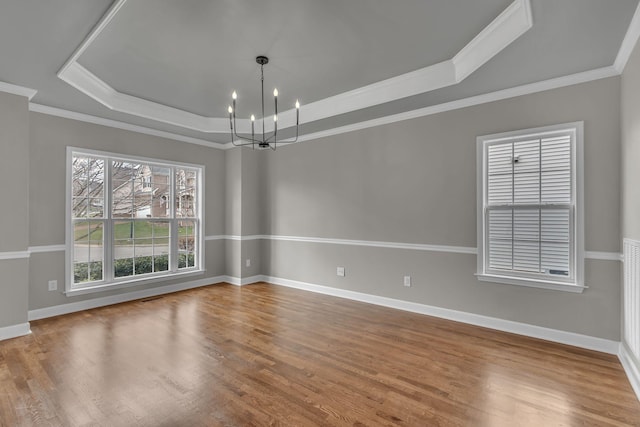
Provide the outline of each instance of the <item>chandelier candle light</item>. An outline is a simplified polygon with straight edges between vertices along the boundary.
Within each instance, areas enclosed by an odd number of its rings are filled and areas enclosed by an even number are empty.
[[[264,87],[264,73],[263,68],[270,60],[265,56],[258,56],[255,61],[260,65],[261,75],[262,127],[262,137],[255,138],[255,122],[256,118],[253,114],[250,116],[251,124],[251,137],[241,135],[237,133],[236,118],[236,106],[237,94],[234,90],[232,94],[232,104],[228,108],[230,124],[231,142],[236,146],[247,146],[251,145],[253,149],[257,143],[259,148],[270,148],[275,151],[278,143],[293,143],[298,140],[300,103],[297,100],[295,104],[296,112],[296,135],[294,139],[279,141],[277,140],[278,124],[278,90],[274,89],[273,93],[274,97],[274,115],[273,113],[274,129],[269,136],[265,131]]]

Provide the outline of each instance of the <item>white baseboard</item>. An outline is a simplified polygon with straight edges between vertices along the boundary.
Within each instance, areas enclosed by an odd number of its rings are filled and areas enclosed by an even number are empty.
[[[368,303],[402,310],[437,317],[483,327],[546,340],[616,355],[619,351],[619,342],[585,335],[537,326],[465,312],[368,294],[274,277],[264,275],[261,280],[274,284]]]
[[[624,342],[620,343],[619,353],[618,356],[632,387],[639,401],[640,399],[640,361],[637,361],[633,355]]]
[[[263,281],[265,276],[261,275],[256,275],[248,277],[242,278],[231,276],[220,276],[224,279],[223,281],[236,286],[242,286]]]
[[[71,303],[48,307],[39,309],[29,310],[28,317],[30,321],[91,309],[134,300],[185,290],[225,282],[227,277],[225,276],[216,276],[177,284],[169,285],[104,297],[97,298]]]
[[[27,323],[18,324],[0,328],[0,341],[4,340],[18,337],[31,334],[30,325],[27,321]]]

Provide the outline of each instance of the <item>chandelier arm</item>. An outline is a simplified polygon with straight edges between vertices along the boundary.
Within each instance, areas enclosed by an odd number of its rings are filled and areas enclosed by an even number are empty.
[[[245,140],[243,140],[247,142],[235,142],[238,140],[233,140],[232,143],[234,146],[238,146],[238,147],[250,145],[254,144],[254,142]]]
[[[234,133],[234,135],[237,139],[245,141],[252,143],[260,143],[261,141],[257,139],[253,138],[246,137],[236,133]]]

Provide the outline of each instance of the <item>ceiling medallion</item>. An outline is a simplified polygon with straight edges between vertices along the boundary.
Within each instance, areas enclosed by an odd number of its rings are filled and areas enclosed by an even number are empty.
[[[296,135],[294,139],[277,141],[278,123],[278,90],[274,89],[273,93],[274,97],[274,115],[273,113],[274,128],[273,132],[267,133],[265,131],[264,86],[264,67],[269,61],[268,57],[264,56],[258,56],[255,61],[260,65],[261,73],[261,81],[262,135],[258,134],[257,139],[255,133],[255,123],[256,119],[253,113],[250,117],[251,123],[251,138],[247,135],[244,136],[237,133],[236,118],[236,109],[237,93],[234,91],[232,95],[232,104],[228,107],[231,141],[236,146],[251,146],[254,150],[256,145],[260,148],[270,148],[275,151],[278,143],[293,143],[298,140],[299,122],[299,115],[300,105],[297,100],[295,104],[296,112]]]

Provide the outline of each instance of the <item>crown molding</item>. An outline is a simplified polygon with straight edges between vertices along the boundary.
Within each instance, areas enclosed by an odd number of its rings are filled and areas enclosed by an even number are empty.
[[[111,21],[126,2],[126,0],[116,0],[89,33],[89,34],[82,42],[67,61],[65,63],[59,71],[60,74],[65,71],[70,66],[77,61],[79,57],[101,33]]]
[[[29,103],[29,111],[44,114],[85,122],[115,128],[160,137],[172,140],[205,146],[220,149],[225,149],[232,148],[219,143],[172,133],[118,121],[85,114],[39,104]]]
[[[613,66],[619,74],[622,74],[627,63],[640,36],[640,4],[639,4],[633,16],[618,53]]]
[[[462,81],[494,56],[501,51],[527,31],[533,26],[531,7],[529,0],[524,1],[515,1],[509,6],[457,54],[451,60],[454,64],[457,83]]]
[[[530,0],[516,0],[486,27],[452,59],[305,105],[300,110],[306,122],[311,122],[434,90],[459,83],[531,28],[533,24],[531,11]],[[117,0],[58,72],[58,77],[91,98],[113,110],[184,128],[206,133],[228,133],[228,122],[226,118],[206,117],[158,103],[118,92],[77,62],[82,54],[108,25],[125,4],[127,0]],[[279,113],[279,124],[293,123],[295,119],[295,108]],[[250,131],[250,121],[246,119],[237,120],[238,132],[245,133]],[[269,130],[273,127],[273,123],[268,123]]]
[[[315,140],[350,132],[412,119],[515,97],[592,81],[615,76],[620,74],[614,67],[610,66],[566,76],[520,86],[418,109],[396,114],[302,135],[298,138],[298,143]],[[158,130],[113,120],[34,103],[29,103],[29,110],[34,112],[111,127],[193,144],[201,145],[217,149],[227,150],[235,148],[232,143],[219,143]],[[293,144],[282,142],[282,147]]]
[[[37,90],[0,81],[0,92],[3,92],[21,96],[27,97],[29,101],[37,94]]]

